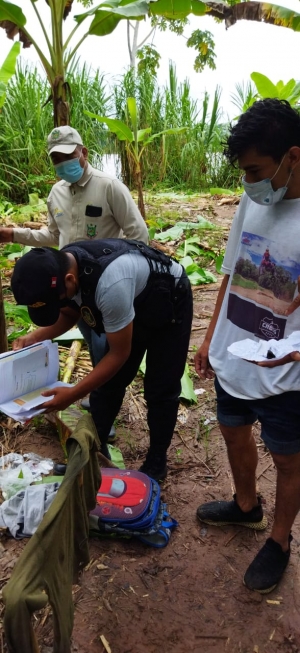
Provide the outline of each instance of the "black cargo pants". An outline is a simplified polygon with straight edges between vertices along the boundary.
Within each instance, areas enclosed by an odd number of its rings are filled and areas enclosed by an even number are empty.
[[[157,285],[157,278],[149,281],[146,287],[146,297],[137,308],[133,324],[132,346],[130,356],[118,373],[104,385],[93,391],[90,396],[91,413],[101,442],[106,443],[113,422],[120,410],[127,386],[133,381],[146,351],[146,371],[144,379],[144,395],[147,405],[147,419],[150,432],[150,449],[152,453],[165,455],[170,444],[176,422],[181,390],[181,378],[184,372],[187,357],[192,321],[192,294],[189,280],[184,271],[177,285],[168,297]],[[171,312],[164,309],[171,304]]]

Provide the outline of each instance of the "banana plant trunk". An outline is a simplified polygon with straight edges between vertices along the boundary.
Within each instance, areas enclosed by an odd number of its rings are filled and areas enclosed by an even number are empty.
[[[68,83],[64,79],[63,75],[58,75],[55,79],[52,85],[52,95],[53,107],[54,127],[69,125],[70,121],[70,105],[68,101],[68,95],[70,95]]]
[[[66,5],[72,5],[72,2],[57,2],[57,0],[49,0],[48,3],[51,9],[52,17],[52,31],[53,51],[51,51],[51,68],[47,76],[51,86],[51,91],[53,106],[54,127],[64,126],[70,124],[70,111],[69,98],[71,99],[70,87],[66,79],[66,73],[67,65],[65,59],[63,31],[63,22],[65,15]]]
[[[138,193],[138,207],[143,218],[146,219],[145,209],[143,191],[141,172],[140,170],[135,172],[135,183]]]
[[[4,304],[2,288],[1,275],[0,276],[0,353],[2,353],[8,350],[8,344],[7,337],[6,324],[4,308]]]

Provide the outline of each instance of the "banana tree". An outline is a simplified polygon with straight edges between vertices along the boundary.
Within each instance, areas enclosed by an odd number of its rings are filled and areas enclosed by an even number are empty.
[[[23,48],[34,47],[44,68],[50,85],[51,93],[49,98],[53,103],[54,126],[69,124],[71,93],[67,78],[68,69],[78,49],[85,39],[92,35],[99,36],[111,34],[122,19],[130,19],[141,20],[148,12],[148,0],[106,0],[97,6],[75,16],[75,22],[74,27],[68,37],[64,38],[63,25],[72,8],[73,0],[26,0],[27,7],[32,6],[40,26],[46,44],[41,47],[34,32],[27,26],[27,19],[23,11],[25,1],[19,0],[19,5],[0,0],[0,27],[4,28],[8,38],[13,39],[18,35]],[[43,21],[41,10],[47,5],[49,13],[48,18]],[[82,24],[87,21],[86,31],[82,34]],[[89,4],[88,0],[80,0],[85,5]],[[51,24],[51,30],[48,29],[49,19]]]
[[[138,204],[141,214],[145,219],[145,209],[143,193],[142,175],[141,168],[142,158],[146,147],[154,140],[163,136],[178,134],[186,129],[186,127],[166,129],[155,134],[151,134],[151,127],[139,129],[139,121],[137,105],[134,96],[127,98],[127,123],[123,122],[119,120],[97,115],[88,111],[83,112],[91,118],[105,124],[111,132],[115,134],[120,141],[125,141],[125,146],[129,164],[133,171],[133,175],[138,193]]]
[[[8,55],[0,68],[0,111],[4,104],[6,95],[6,87],[9,80],[13,75],[15,71],[16,61],[20,51],[20,43],[15,43],[12,47]],[[2,353],[8,349],[6,325],[3,296],[1,278],[1,273],[0,275],[0,353]]]
[[[0,110],[3,106],[5,101],[6,95],[6,90],[7,84],[10,78],[14,75],[15,71],[17,58],[20,52],[20,43],[17,42],[13,45],[1,67],[0,68]]]
[[[264,2],[258,2],[251,0],[243,2],[228,0],[225,2],[221,0],[210,1],[192,0],[158,0],[155,2],[151,2],[149,11],[150,15],[159,16],[163,16],[171,20],[184,19],[190,14],[198,16],[209,15],[225,22],[226,29],[230,27],[240,20],[248,20],[267,23],[275,25],[289,28],[295,31],[300,31],[300,13],[282,6]]]
[[[242,83],[236,83],[236,94],[232,94],[231,97],[233,103],[239,110],[239,115],[243,113],[255,103],[258,99],[273,98],[277,98],[283,100],[287,100],[292,106],[299,105],[300,99],[300,83],[293,79],[290,79],[286,84],[281,80],[275,84],[266,76],[257,72],[253,72],[250,76],[252,81],[249,81],[246,84]]]
[[[300,98],[300,83],[293,79],[290,79],[286,84],[281,80],[275,84],[266,76],[257,72],[253,72],[250,76],[256,87],[258,96],[260,99],[269,98],[277,98],[282,100],[286,100],[292,105],[298,105]]]
[[[225,22],[226,29],[230,27],[240,20],[246,20],[266,23],[278,26],[289,28],[295,31],[300,31],[300,13],[282,6],[264,2],[249,1],[232,3],[228,0],[228,4],[218,0],[216,1],[209,1],[205,3],[206,7],[206,13],[216,18]],[[158,0],[159,3],[165,0]],[[166,1],[171,3],[171,0]]]

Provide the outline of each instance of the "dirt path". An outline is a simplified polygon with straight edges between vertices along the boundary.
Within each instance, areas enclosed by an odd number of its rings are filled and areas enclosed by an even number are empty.
[[[239,296],[243,297],[252,301],[261,306],[268,308],[278,315],[284,315],[286,310],[292,301],[286,301],[276,298],[273,292],[268,290],[245,288],[241,286],[233,285],[231,287],[231,291]]]
[[[105,648],[99,638],[104,635],[112,653],[300,653],[300,599],[299,566],[300,522],[299,516],[294,526],[291,562],[279,587],[269,595],[263,596],[247,590],[242,582],[244,572],[270,531],[270,525],[265,533],[256,533],[237,527],[216,528],[199,524],[195,517],[197,505],[207,500],[230,497],[233,489],[225,447],[216,422],[213,382],[195,379],[195,387],[204,389],[195,408],[181,407],[177,428],[169,453],[169,474],[161,489],[170,513],[179,523],[166,548],[159,551],[134,541],[92,540],[90,544],[91,561],[74,590],[75,618],[72,642],[72,653],[105,653]],[[139,396],[137,386],[126,397],[117,429],[118,441],[128,467],[137,468],[147,448],[148,439],[143,406],[136,412],[134,408]],[[10,423],[3,423],[3,434],[16,450],[36,451],[43,455],[51,455],[56,461],[61,459],[60,445],[53,431],[43,423],[21,432]],[[216,284],[194,290],[195,307],[190,352],[191,365],[195,347],[201,341],[213,310],[217,293]],[[272,520],[275,491],[275,476],[271,459],[260,439],[257,427],[256,436],[259,456],[258,483],[270,524]],[[3,533],[0,544],[0,583],[4,585],[25,543],[8,539]],[[39,618],[36,627],[42,653],[50,653],[52,649],[52,618]],[[230,208],[226,207],[224,217],[219,210],[216,220],[230,222]],[[1,650],[7,651],[4,643]]]

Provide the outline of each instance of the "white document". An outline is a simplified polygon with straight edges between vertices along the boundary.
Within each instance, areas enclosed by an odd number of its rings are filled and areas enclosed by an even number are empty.
[[[44,398],[41,393],[59,386],[70,387],[70,385],[57,381],[59,370],[58,345],[48,340],[17,351],[9,352],[0,355],[0,411],[22,423],[26,422],[34,416],[43,412],[41,404],[50,401],[51,397]]]
[[[281,359],[286,355],[294,351],[300,351],[300,331],[295,331],[286,338],[276,341],[278,340],[271,339],[267,341],[263,340],[254,341],[250,339],[245,339],[231,344],[227,349],[230,354],[249,361],[257,362],[275,359]]]

